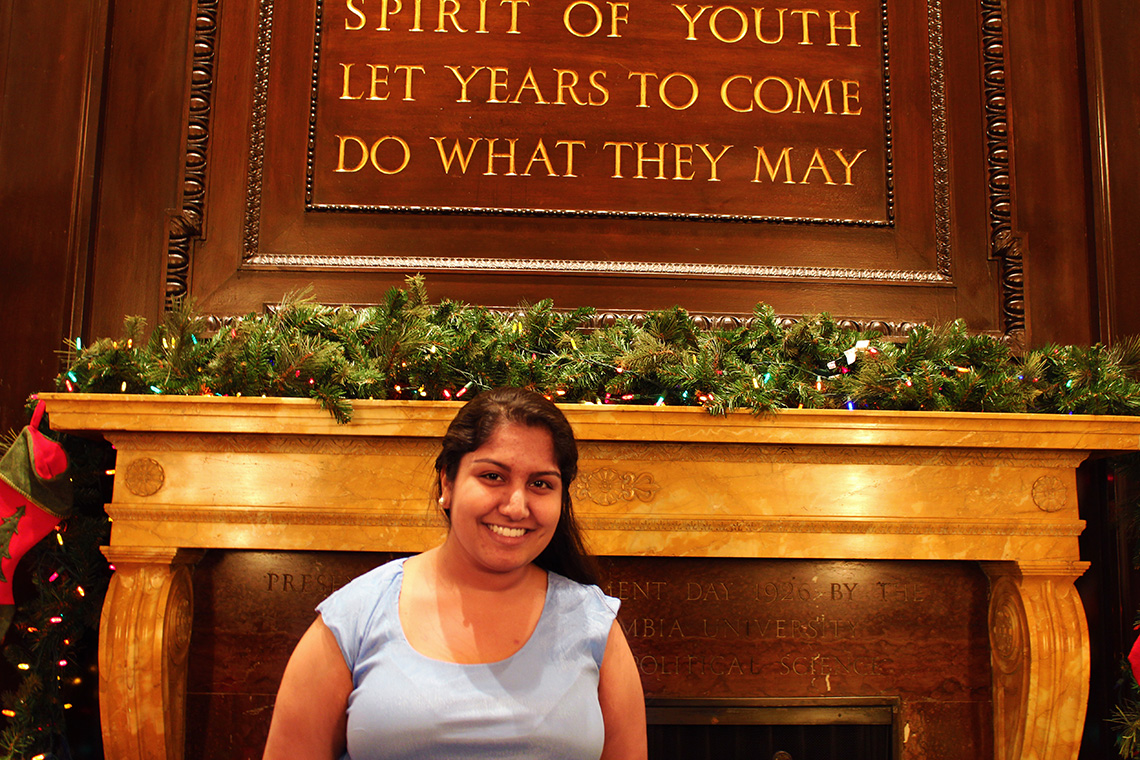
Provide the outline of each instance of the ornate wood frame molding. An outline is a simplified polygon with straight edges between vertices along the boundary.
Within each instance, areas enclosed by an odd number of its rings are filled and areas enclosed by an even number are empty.
[[[185,159],[182,178],[183,202],[181,211],[170,218],[165,285],[165,309],[169,311],[176,300],[189,294],[191,263],[194,240],[202,237],[204,233],[209,156],[209,147],[218,25],[219,0],[197,0],[194,13],[195,29],[189,91]]]
[[[259,0],[257,51],[248,156],[243,256],[244,266],[302,268],[334,271],[363,270],[436,269],[523,273],[533,272],[722,277],[794,278],[802,280],[923,284],[952,282],[950,199],[944,52],[942,44],[942,0],[927,0],[931,109],[933,135],[936,265],[932,271],[846,269],[829,267],[727,266],[681,263],[659,265],[628,261],[589,262],[531,259],[443,259],[432,257],[295,255],[258,253],[264,149],[274,0]],[[1007,67],[1003,0],[978,0],[982,45],[991,257],[1000,261],[1001,313],[1003,333],[1017,344],[1024,340],[1025,318],[1023,265],[1024,243],[1015,228],[1006,80]],[[209,164],[209,153],[219,0],[197,0],[195,7],[195,32],[187,112],[188,116],[183,208],[170,218],[165,285],[166,309],[190,291],[190,276],[196,242],[204,235]],[[906,326],[888,318],[850,320],[876,328],[891,326],[890,334],[905,331]],[[890,76],[886,77],[884,97],[890,143],[892,98]],[[888,165],[888,190],[893,201],[893,164]],[[739,319],[738,315],[716,315],[708,319]],[[884,66],[887,70],[888,45],[884,33]],[[882,14],[885,31],[888,11],[884,1]]]

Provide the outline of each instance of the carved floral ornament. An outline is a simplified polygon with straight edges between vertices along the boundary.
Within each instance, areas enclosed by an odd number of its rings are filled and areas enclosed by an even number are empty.
[[[627,471],[605,467],[594,470],[581,472],[573,487],[574,498],[588,500],[603,506],[610,506],[620,501],[631,502],[635,501],[650,502],[654,499],[661,486],[653,481],[651,473]]]

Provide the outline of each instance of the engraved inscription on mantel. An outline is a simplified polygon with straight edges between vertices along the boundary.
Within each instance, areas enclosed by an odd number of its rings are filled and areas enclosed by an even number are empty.
[[[986,626],[986,581],[977,568],[967,563],[815,562],[792,560],[652,559],[606,559],[606,593],[623,600],[619,620],[629,640],[648,696],[696,696],[733,694],[743,696],[855,696],[950,693],[988,699],[989,668]]]

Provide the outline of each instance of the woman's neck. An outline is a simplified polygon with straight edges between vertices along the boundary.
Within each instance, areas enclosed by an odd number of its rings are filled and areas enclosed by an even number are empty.
[[[545,588],[545,572],[532,563],[511,571],[497,572],[481,568],[463,553],[461,549],[446,541],[443,544],[420,555],[427,569],[434,577],[437,588],[490,593],[514,592],[540,583]]]

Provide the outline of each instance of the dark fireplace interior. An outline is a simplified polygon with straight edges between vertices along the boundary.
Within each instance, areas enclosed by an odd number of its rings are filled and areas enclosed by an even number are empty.
[[[647,705],[649,760],[893,760],[896,704],[878,704],[836,699],[798,704],[785,700],[651,700]]]

